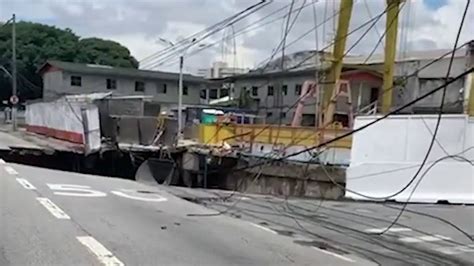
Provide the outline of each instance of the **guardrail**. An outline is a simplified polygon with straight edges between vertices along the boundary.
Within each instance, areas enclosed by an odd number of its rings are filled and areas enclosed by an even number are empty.
[[[296,127],[275,125],[249,124],[242,125],[240,124],[223,124],[217,123],[215,124],[201,124],[199,127],[199,139],[202,144],[219,145],[224,141],[230,144],[238,144],[244,142],[248,143],[277,144],[288,146],[314,146],[327,141],[348,132],[349,129],[338,128],[333,126],[332,128],[318,129],[317,130],[313,127]],[[328,147],[351,149],[352,143],[352,137],[349,136],[328,145]]]

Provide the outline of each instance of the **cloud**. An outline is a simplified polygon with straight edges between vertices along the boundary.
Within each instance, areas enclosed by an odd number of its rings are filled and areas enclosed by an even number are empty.
[[[157,41],[160,37],[175,40],[201,30],[257,2],[257,0],[231,0],[227,1],[205,0],[139,0],[135,1],[123,0],[0,0],[0,20],[6,20],[14,12],[21,19],[56,25],[63,28],[68,27],[81,36],[86,37],[94,36],[118,41],[129,48],[136,59],[141,59],[167,46]],[[236,53],[234,58],[233,50],[234,38],[230,28],[213,36],[205,41],[207,44],[216,43],[213,47],[195,55],[191,48],[185,62],[188,69],[209,66],[212,61],[224,59],[232,64],[235,59],[240,67],[253,67],[270,56],[281,40],[290,0],[274,0],[272,3],[234,25]],[[440,5],[433,5],[433,1],[407,1],[400,16],[399,51],[423,49],[447,48],[452,47],[465,2],[457,0],[446,0]],[[314,31],[315,19],[319,22],[337,12],[339,1],[316,1],[313,10],[312,0],[295,0],[290,22],[296,18],[295,23],[288,35],[286,53],[325,47],[334,36],[335,19],[329,19],[325,25]],[[347,47],[354,46],[350,53],[357,54],[365,54],[371,51],[385,27],[385,16],[382,16],[374,28],[356,46],[356,42],[362,35],[365,28],[355,32],[348,38]],[[356,0],[352,15],[351,30],[361,25],[371,17],[375,17],[385,10],[385,1],[365,0]],[[474,38],[474,28],[468,26],[474,21],[474,8],[471,6],[461,40],[466,41]],[[162,62],[161,70],[176,70],[177,55]],[[261,20],[270,13],[276,13],[267,19]],[[377,51],[382,53],[383,41]],[[268,21],[273,21],[263,26],[258,26]],[[281,51],[274,56],[281,56]],[[227,41],[221,41],[227,36]],[[306,7],[298,11],[301,6]],[[316,31],[318,35],[316,44]]]

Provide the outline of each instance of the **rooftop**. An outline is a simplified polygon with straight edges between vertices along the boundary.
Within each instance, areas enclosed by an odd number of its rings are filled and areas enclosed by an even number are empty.
[[[319,56],[324,52],[320,51],[319,53],[315,50],[305,50],[286,55],[283,60],[284,71],[281,70],[282,58],[280,57],[268,62],[264,65],[252,70],[248,73],[235,76],[235,78],[277,74],[284,72],[289,74],[297,72],[301,73],[318,69],[326,69],[330,67],[329,63],[320,64]],[[404,52],[397,54],[396,62],[405,62],[423,60],[433,60],[442,57],[449,58],[451,49],[438,49],[436,50],[428,50]],[[345,67],[350,69],[355,68],[360,68],[364,66],[376,65],[383,64],[384,60],[384,54],[375,54],[371,56],[365,55],[349,55],[345,57],[343,61]],[[466,54],[466,47],[458,49],[455,53],[455,57],[464,57]]]
[[[39,68],[38,72],[41,74],[51,67],[54,67],[66,71],[77,73],[93,75],[113,76],[126,77],[137,79],[149,79],[172,80],[179,80],[179,74],[177,73],[157,71],[145,70],[138,69],[132,68],[114,67],[105,65],[101,65],[78,63],[59,61],[53,60],[49,60]],[[194,82],[198,83],[207,82],[206,80],[200,77],[195,76],[187,74],[183,74],[183,80],[189,82]]]

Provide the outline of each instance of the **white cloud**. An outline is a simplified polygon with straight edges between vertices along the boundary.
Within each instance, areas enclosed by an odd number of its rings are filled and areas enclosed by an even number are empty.
[[[204,0],[165,0],[161,1],[143,0],[132,1],[124,0],[0,0],[0,20],[6,20],[14,11],[19,18],[70,28],[78,34],[85,37],[95,36],[115,40],[128,47],[137,59],[141,59],[159,50],[164,49],[164,45],[156,42],[159,37],[176,40],[205,28],[257,2],[257,0],[232,0],[226,1]],[[452,46],[465,3],[461,0],[448,0],[445,5],[437,9],[429,8],[423,0],[409,0],[403,9],[400,22],[400,44],[402,49],[419,49],[448,48]],[[238,34],[235,40],[237,47],[237,61],[239,67],[252,67],[269,56],[280,41],[284,18],[276,19],[285,15],[288,9],[284,9],[270,19],[275,21],[264,26],[242,34]],[[309,5],[299,15],[294,27],[288,36],[287,43],[291,43],[304,33],[309,32],[306,36],[286,49],[286,53],[316,48],[314,32],[310,30],[314,25],[313,8]],[[209,66],[213,60],[222,60],[221,47],[222,31],[208,39],[206,43],[217,43],[214,47],[186,59],[186,64],[190,69]],[[385,10],[384,1],[374,0],[357,0],[353,10],[351,28],[353,29],[369,19],[367,7],[373,17]],[[234,25],[235,32],[248,26],[255,27],[259,19],[272,12],[289,4],[290,0],[276,0],[256,13]],[[372,30],[351,52],[362,54],[370,51],[378,39],[377,31]],[[322,21],[325,13],[328,17],[338,6],[338,2],[330,1],[319,1],[316,5],[317,20]],[[474,21],[474,7],[470,7],[461,41],[474,40],[474,28],[470,26]],[[323,47],[323,30],[326,34],[325,39],[330,39],[334,22],[330,20],[326,26],[318,28],[319,48]],[[225,58],[229,63],[233,64],[232,41],[228,40]],[[351,46],[363,32],[362,30],[350,36],[347,45]],[[163,69],[175,70],[177,65],[168,65],[176,61],[176,57],[167,61]],[[385,26],[385,16],[377,24],[378,34],[383,33]],[[295,9],[304,4],[310,4],[312,0],[295,0]],[[292,19],[297,16],[294,12]]]

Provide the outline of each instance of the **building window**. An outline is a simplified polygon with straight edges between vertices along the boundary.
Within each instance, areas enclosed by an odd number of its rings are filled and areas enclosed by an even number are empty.
[[[271,112],[267,112],[266,117],[267,115],[267,119],[268,118],[272,117],[273,113]]]
[[[286,112],[281,112],[280,114],[280,118],[286,118]]]
[[[207,89],[202,89],[200,92],[200,98],[203,99],[207,99]]]
[[[167,84],[165,83],[157,83],[156,85],[157,93],[160,94],[166,94],[167,92]]]
[[[110,90],[115,90],[117,87],[117,83],[115,79],[106,79],[106,88]]]
[[[76,86],[81,87],[82,85],[82,80],[81,76],[71,76],[70,79],[70,85],[72,86]]]
[[[141,81],[136,81],[135,84],[135,91],[140,92],[144,92],[145,90],[145,83]]]
[[[281,85],[281,94],[284,95],[288,95],[288,86],[287,85],[283,85],[282,87]]]
[[[219,98],[217,96],[217,89],[210,89],[209,94],[209,98],[211,99],[215,99]]]
[[[295,95],[301,95],[302,87],[302,85],[300,84],[296,84],[295,87]]]
[[[274,87],[272,86],[268,86],[267,89],[267,95],[269,96],[273,96],[274,94]]]
[[[229,90],[227,88],[223,88],[221,89],[220,90],[220,95],[221,99],[223,97],[225,97],[229,95]]]
[[[258,87],[257,86],[253,86],[252,89],[252,96],[258,96]]]
[[[188,95],[188,87],[185,85],[183,85],[183,95]]]

